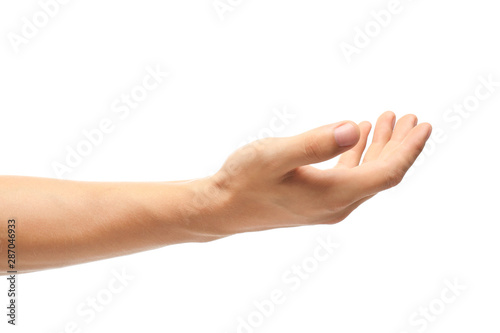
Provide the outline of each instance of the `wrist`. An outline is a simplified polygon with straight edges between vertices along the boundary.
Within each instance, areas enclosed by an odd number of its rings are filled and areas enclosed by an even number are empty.
[[[226,222],[230,220],[230,202],[231,196],[228,188],[219,180],[217,176],[210,176],[203,178],[195,179],[178,184],[183,190],[184,195],[180,206],[179,219],[180,223],[185,230],[191,234],[191,238],[196,242],[204,242],[219,239],[233,234],[237,232],[231,232],[225,228]]]

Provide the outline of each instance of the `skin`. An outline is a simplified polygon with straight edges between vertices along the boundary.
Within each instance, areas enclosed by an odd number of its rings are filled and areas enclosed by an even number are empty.
[[[23,273],[83,263],[152,249],[172,244],[187,242],[207,242],[243,232],[319,224],[332,224],[342,221],[361,204],[379,192],[398,185],[422,150],[433,129],[428,123],[417,124],[416,115],[406,115],[397,121],[393,112],[387,111],[377,119],[372,142],[365,152],[371,127],[369,122],[354,123],[347,121],[326,125],[292,137],[261,139],[241,148],[231,154],[218,172],[209,177],[185,181],[136,183],[128,182],[83,182],[43,178],[12,176],[0,176],[0,258],[0,275],[7,272],[7,220],[14,218],[16,222],[16,271]],[[348,123],[354,125],[355,139],[352,145],[341,147],[336,140],[334,129]],[[323,171],[310,165],[330,159],[341,154],[337,166]]]

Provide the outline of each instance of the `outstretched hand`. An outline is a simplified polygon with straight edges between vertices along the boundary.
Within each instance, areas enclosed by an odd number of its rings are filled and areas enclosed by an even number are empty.
[[[103,259],[185,242],[206,242],[242,232],[294,226],[335,223],[344,219],[362,203],[377,193],[398,184],[422,150],[431,132],[431,126],[426,123],[418,124],[415,115],[405,115],[396,124],[393,112],[386,112],[380,116],[374,129],[373,141],[365,153],[367,138],[372,126],[367,122],[357,124],[347,121],[323,126],[295,136],[258,140],[235,151],[214,176],[188,181],[166,182],[85,182],[21,176],[0,176],[0,197],[2,218],[18,224],[23,236],[21,241],[16,242],[16,250],[23,255],[20,264],[16,263],[17,272],[28,272]],[[315,168],[313,164],[329,160],[340,154],[337,166],[326,170]],[[9,235],[6,230],[0,230],[0,243],[7,243]],[[8,272],[7,261],[1,261],[0,275]]]
[[[211,197],[224,207],[215,220],[215,232],[220,235],[227,235],[244,231],[253,231],[273,228],[315,224],[332,224],[343,220],[362,203],[377,193],[399,184],[408,170],[421,152],[432,131],[431,125],[427,123],[417,124],[417,116],[410,114],[397,120],[393,112],[387,111],[378,118],[375,128],[372,142],[366,151],[367,139],[371,129],[370,122],[362,122],[358,125],[349,121],[345,121],[320,127],[296,136],[279,138],[268,138],[255,141],[235,151],[226,161],[222,167],[210,180],[217,193]],[[334,168],[324,170],[316,168],[310,165],[331,159],[341,154],[337,164]]]

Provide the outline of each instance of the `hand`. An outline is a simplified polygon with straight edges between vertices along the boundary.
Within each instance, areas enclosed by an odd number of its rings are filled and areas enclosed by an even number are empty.
[[[417,124],[417,117],[411,114],[403,116],[395,125],[395,114],[389,111],[382,114],[377,121],[372,142],[360,163],[371,127],[370,122],[362,122],[358,125],[349,121],[345,121],[320,127],[296,136],[280,138],[267,138],[253,142],[235,151],[216,174],[208,178],[210,189],[200,195],[210,197],[211,207],[206,207],[207,217],[215,234],[224,235],[247,231],[263,230],[272,228],[319,224],[332,224],[343,220],[357,207],[377,193],[399,184],[422,150],[432,131],[431,125],[427,123]],[[330,159],[342,153],[336,166],[332,169],[322,170],[309,165]],[[199,196],[195,202],[209,202],[201,200]]]

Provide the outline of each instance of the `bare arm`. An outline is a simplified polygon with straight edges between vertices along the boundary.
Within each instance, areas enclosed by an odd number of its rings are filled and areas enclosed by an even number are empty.
[[[148,183],[104,182],[83,182],[30,177],[8,176],[0,177],[0,258],[0,274],[7,272],[7,220],[16,219],[16,241],[17,257],[16,268],[20,273],[70,265],[123,255],[183,242],[206,242],[241,232],[314,224],[331,224],[341,221],[362,203],[377,193],[398,184],[420,153],[431,132],[431,126],[426,123],[418,124],[415,115],[403,116],[394,127],[395,115],[387,111],[378,119],[372,143],[361,161],[371,127],[368,122],[359,123],[343,122],[323,126],[293,137],[259,140],[241,148],[232,154],[217,173],[210,177],[188,181]],[[342,153],[338,165],[328,170],[321,170],[309,165],[330,159]]]
[[[205,179],[193,182],[129,183],[83,182],[42,178],[11,176],[2,176],[0,180],[1,257],[0,264],[0,272],[7,272],[7,220],[16,219],[16,246],[17,260],[16,267],[19,272],[24,272],[64,266],[102,259],[151,249],[175,243],[185,242],[208,241],[216,238],[203,230],[203,219],[195,221],[195,216],[189,210],[189,202],[198,186],[207,183]]]

